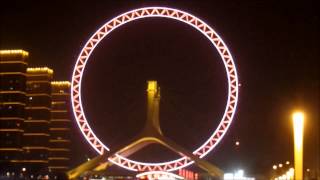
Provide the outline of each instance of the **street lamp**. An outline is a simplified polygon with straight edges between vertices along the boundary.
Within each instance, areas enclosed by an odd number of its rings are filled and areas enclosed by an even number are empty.
[[[301,112],[295,112],[292,117],[293,119],[294,140],[294,164],[295,170],[294,172],[295,176],[294,176],[296,180],[302,180],[303,178],[303,137],[304,119],[304,114]]]

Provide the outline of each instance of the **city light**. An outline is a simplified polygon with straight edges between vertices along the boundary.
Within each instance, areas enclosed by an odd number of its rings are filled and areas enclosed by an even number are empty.
[[[233,180],[234,178],[234,174],[232,173],[225,173],[224,176],[224,180]]]
[[[72,84],[68,81],[51,81],[51,85],[62,86],[70,87],[71,85]]]
[[[244,171],[243,170],[239,170],[234,174],[234,178],[238,179],[243,177],[244,175]]]
[[[12,2],[2,1],[0,67],[0,180],[27,179],[140,180],[169,180],[173,179],[198,180],[320,180],[319,62],[318,39],[319,32],[316,27],[319,21],[316,1],[160,1],[73,1],[46,3],[31,1]],[[147,86],[142,86],[150,79],[155,81]]]
[[[300,180],[303,179],[303,137],[304,119],[304,114],[301,112],[295,112],[292,117],[293,119],[294,140],[294,162],[295,172],[295,176],[294,176],[296,180]]]
[[[28,52],[20,49],[16,49],[12,50],[0,50],[0,55],[8,55],[21,54],[23,56],[27,56],[30,54]]]
[[[223,177],[223,180],[255,180],[255,178],[251,177],[245,177],[244,174],[244,170],[240,169],[241,170],[238,170],[233,173],[225,173]]]
[[[47,67],[35,67],[33,68],[27,68],[27,73],[40,73],[38,72],[43,73],[47,73],[51,75],[53,74],[53,70]]]
[[[150,171],[146,172],[140,173],[136,175],[137,178],[144,179],[146,178],[150,180],[171,180],[180,179],[184,179],[184,178],[180,176],[169,172],[161,171]]]
[[[294,178],[294,169],[292,168],[291,167],[288,171],[281,175],[273,179],[276,180],[293,180]]]

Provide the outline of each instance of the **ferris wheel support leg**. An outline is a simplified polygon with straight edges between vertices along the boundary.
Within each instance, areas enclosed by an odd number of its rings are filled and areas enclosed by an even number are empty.
[[[152,136],[146,136],[148,137],[143,136],[135,141],[124,147],[115,152],[113,155],[109,156],[109,160],[110,159],[114,158],[116,154],[118,154],[122,156],[127,157],[143,148],[144,147],[153,143],[159,144],[171,150],[181,156],[185,156],[191,160],[194,161],[195,165],[207,172],[212,176],[214,177],[221,178],[223,177],[223,171],[214,165],[210,163],[205,160],[198,157],[174,142],[161,134],[155,134]],[[112,164],[109,162],[105,162],[103,168],[96,168],[96,170],[105,170],[108,166],[109,168],[108,164]]]
[[[163,136],[159,136],[161,137],[158,137],[159,141],[160,144],[164,146],[182,156],[186,156],[186,157],[191,159],[198,167],[204,170],[214,177],[222,178],[224,173],[223,171],[214,165],[203,159],[201,159],[197,156],[192,153],[181,146],[177,144],[171,140]]]
[[[83,173],[90,170],[99,171],[104,171],[113,164],[106,159],[112,158],[116,156],[116,154],[120,155],[124,157],[127,157],[145,147],[153,143],[160,144],[176,153],[181,156],[187,156],[190,160],[194,161],[195,165],[196,165],[207,172],[211,175],[219,178],[223,176],[223,171],[214,165],[198,157],[182,147],[169,139],[159,134],[157,135],[155,134],[154,136],[138,137],[130,143],[126,145],[119,148],[115,148],[115,150],[96,157],[83,164],[72,170],[67,173],[70,180],[71,179],[75,179]]]
[[[113,151],[107,152],[101,155],[99,155],[92,159],[67,172],[67,176],[71,179],[75,179],[85,172],[93,170],[95,171],[99,171],[104,170],[112,165],[113,165],[109,160],[108,162],[108,158],[114,156],[118,154],[122,156],[127,157],[143,148],[144,147],[152,143],[156,143],[156,142],[155,138],[151,137],[147,137],[139,136],[130,141],[128,144],[114,149]]]
[[[71,170],[70,170],[66,173],[68,177],[68,179],[76,179],[83,173],[89,170],[94,169],[97,165],[98,164],[106,159],[107,159],[107,155],[105,154],[101,155],[99,155],[92,159],[91,159],[88,161]]]

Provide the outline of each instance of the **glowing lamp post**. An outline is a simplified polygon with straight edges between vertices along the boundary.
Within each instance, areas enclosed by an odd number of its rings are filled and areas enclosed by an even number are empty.
[[[293,114],[293,121],[294,139],[294,165],[295,169],[294,174],[295,180],[302,180],[303,178],[303,137],[304,119],[304,114],[301,112],[297,112]]]

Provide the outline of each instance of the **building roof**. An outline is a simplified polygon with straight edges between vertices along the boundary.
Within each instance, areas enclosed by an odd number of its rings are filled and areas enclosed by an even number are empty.
[[[27,68],[27,73],[34,74],[32,73],[36,74],[40,73],[44,73],[52,75],[53,74],[53,70],[47,67],[35,67],[31,68]]]

